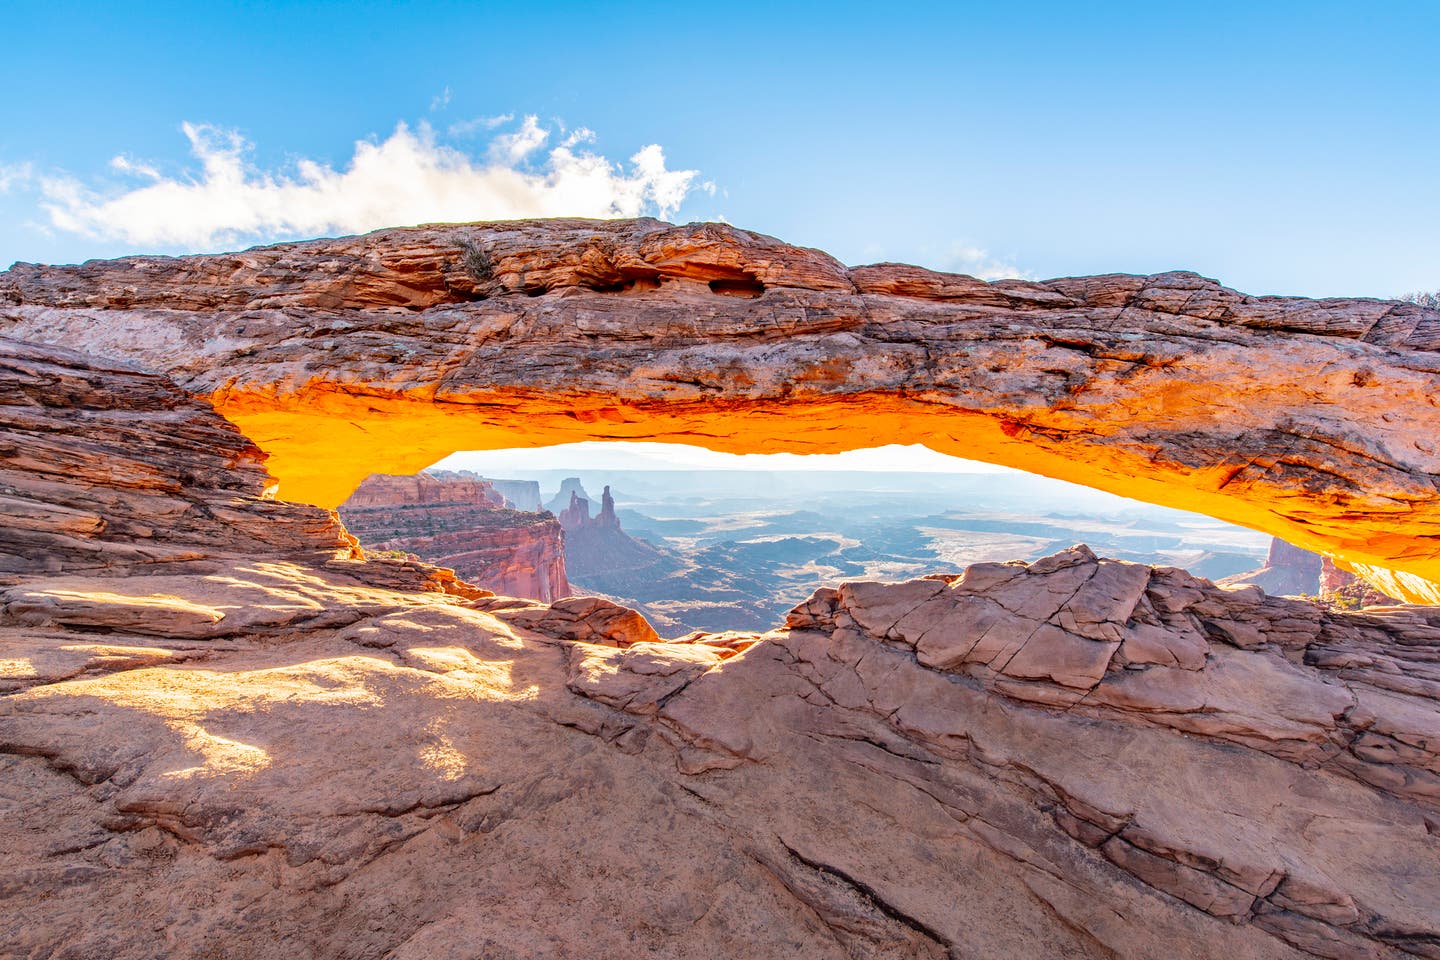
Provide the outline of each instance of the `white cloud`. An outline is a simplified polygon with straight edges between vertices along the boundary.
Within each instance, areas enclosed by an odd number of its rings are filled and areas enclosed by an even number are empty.
[[[132,160],[124,155],[117,155],[110,160],[110,167],[122,173],[143,177],[152,180],[162,180],[161,173],[153,166]]]
[[[531,115],[515,131],[496,136],[484,161],[436,141],[433,131],[424,123],[413,130],[402,123],[384,141],[358,141],[349,163],[341,170],[313,160],[299,160],[293,174],[260,169],[249,160],[250,144],[236,132],[206,125],[182,125],[201,170],[195,175],[173,178],[119,156],[111,164],[117,170],[150,182],[116,192],[101,192],[71,177],[53,176],[38,180],[43,206],[55,229],[99,238],[119,239],[140,247],[214,249],[244,241],[254,242],[335,233],[356,233],[384,227],[429,222],[564,216],[597,217],[672,216],[694,184],[698,170],[668,170],[660,145],[645,146],[622,165],[567,141],[542,153],[550,132]]]
[[[502,134],[495,137],[491,145],[490,154],[492,161],[509,166],[516,165],[544,145],[549,136],[549,131],[540,127],[534,114],[524,118],[520,129],[512,133]]]
[[[448,106],[452,99],[452,93],[451,88],[447,85],[439,95],[435,96],[432,100],[429,108],[431,112],[441,110]]]
[[[567,147],[572,147],[582,143],[594,143],[596,139],[596,134],[587,127],[581,126],[570,132],[561,145]]]
[[[956,242],[940,257],[940,269],[950,272],[965,274],[987,281],[1002,279],[1034,279],[1033,275],[1008,261],[994,256],[984,248]]]
[[[453,123],[447,129],[448,134],[453,137],[468,137],[480,132],[495,129],[514,120],[514,114],[507,113],[499,115],[474,118],[469,120]]]
[[[11,165],[0,164],[0,195],[5,194],[15,187],[30,181],[32,177],[32,166],[26,163]]]

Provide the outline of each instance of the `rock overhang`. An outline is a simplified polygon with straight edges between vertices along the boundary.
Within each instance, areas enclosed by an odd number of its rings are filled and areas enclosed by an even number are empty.
[[[574,220],[433,226],[263,248],[213,257],[139,258],[54,268],[20,265],[0,277],[0,332],[25,339],[61,342],[165,372],[216,407],[264,451],[283,498],[333,507],[368,473],[416,471],[456,450],[546,445],[578,440],[662,439],[729,452],[828,452],[900,442],[1026,470],[1255,527],[1350,564],[1393,594],[1416,600],[1440,600],[1440,450],[1440,312],[1386,301],[1249,297],[1189,273],[989,283],[893,263],[849,269],[826,255],[724,225]]]

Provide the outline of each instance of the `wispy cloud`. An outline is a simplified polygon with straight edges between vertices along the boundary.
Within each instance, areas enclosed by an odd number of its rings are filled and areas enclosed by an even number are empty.
[[[994,256],[984,248],[962,243],[955,243],[940,257],[939,268],[949,272],[966,274],[982,280],[1015,279],[1034,279],[1033,275],[1005,259]]]
[[[520,129],[511,133],[501,134],[495,137],[491,144],[490,155],[493,162],[507,166],[514,166],[519,164],[545,144],[549,137],[549,131],[539,126],[536,116],[527,116],[523,119]]]
[[[499,115],[479,117],[453,123],[447,128],[447,132],[451,137],[464,138],[495,129],[506,124],[513,122],[514,114],[508,113]]]
[[[26,162],[20,164],[8,165],[0,164],[0,195],[7,193],[13,188],[31,180],[33,175],[32,166]]]
[[[450,103],[452,99],[452,89],[447,85],[440,94],[437,95],[432,99],[429,110],[433,112],[446,108]]]
[[[698,170],[668,170],[661,146],[647,145],[621,164],[578,146],[586,140],[572,134],[547,151],[551,131],[528,115],[517,129],[494,136],[483,159],[438,142],[429,125],[399,125],[384,141],[357,141],[351,161],[342,170],[304,158],[289,172],[261,169],[250,160],[251,146],[239,133],[219,127],[186,123],[182,128],[200,169],[182,177],[164,176],[151,166],[120,156],[111,162],[115,171],[147,182],[109,192],[64,175],[38,178],[42,206],[55,229],[147,247],[205,250],[235,244],[429,222],[564,216],[600,217],[671,216],[695,185]]]

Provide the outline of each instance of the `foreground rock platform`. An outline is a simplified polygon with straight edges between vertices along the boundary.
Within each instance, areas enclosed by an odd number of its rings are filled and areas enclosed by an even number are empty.
[[[1225,591],[1180,572],[1099,559],[1081,547],[1031,564],[977,564],[959,579],[847,584],[796,609],[786,630],[711,643],[664,643],[601,601],[547,605],[372,587],[336,571],[283,562],[227,564],[207,575],[51,579],[0,591],[0,850],[0,939],[16,956],[208,957],[219,943],[227,957],[760,957],[796,951],[814,957],[1431,957],[1440,955],[1440,666],[1440,613],[1416,607],[1342,615],[1248,591]]]
[[[1008,465],[1244,524],[1345,563],[1393,597],[1440,602],[1440,407],[1440,312],[1406,302],[1247,296],[1190,273],[992,282],[894,264],[848,268],[822,253],[719,224],[562,220],[423,227],[184,259],[141,257],[64,267],[16,266],[0,276],[0,336],[76,347],[168,374],[190,393],[205,396],[262,449],[286,499],[334,507],[370,472],[411,473],[454,451],[601,439],[663,439],[734,452],[828,452],[900,441]]]

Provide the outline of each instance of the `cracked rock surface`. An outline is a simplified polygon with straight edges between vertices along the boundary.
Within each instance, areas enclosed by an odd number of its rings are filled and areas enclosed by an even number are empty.
[[[1440,955],[1440,796],[1436,701],[1424,691],[1397,689],[1372,647],[1405,650],[1404,673],[1433,683],[1440,619],[1419,609],[1297,616],[1291,602],[1227,592],[1178,572],[1101,560],[1080,548],[1029,565],[979,565],[953,583],[852,584],[816,597],[740,653],[700,643],[570,641],[573,618],[515,620],[449,594],[388,591],[294,563],[209,576],[67,579],[45,607],[7,605],[0,630],[7,693],[0,699],[0,842],[5,852],[0,938],[22,956],[203,957],[219,941],[228,956],[438,957],[771,956],[790,949],[821,957],[1392,957]],[[315,598],[346,617],[309,616],[282,631],[251,621],[223,636],[210,621],[131,601],[157,595],[225,614],[254,607],[260,589]],[[1124,654],[1149,617],[1193,623],[1197,660],[1157,663]],[[1079,643],[1107,653],[1097,669],[1068,648]],[[994,618],[966,599],[1026,610]],[[964,637],[932,656],[924,637]],[[105,603],[126,609],[124,620],[96,616]]]
[[[5,356],[0,426],[21,454],[0,465],[7,496],[36,505],[0,526],[3,542],[51,545],[12,552],[0,600],[0,953],[33,958],[696,958],[1387,958],[1440,957],[1440,612],[1420,606],[1338,613],[1157,568],[1099,558],[1082,546],[1027,564],[977,564],[961,576],[820,590],[775,631],[659,642],[634,612],[591,597],[546,604],[485,596],[438,569],[363,560],[327,512],[274,501],[239,432],[164,378],[59,350],[20,345]],[[112,469],[110,441],[146,452],[147,474]],[[298,523],[276,544],[254,518],[262,512]],[[80,526],[59,506],[80,502],[103,522]],[[66,429],[68,445],[41,442]]]

